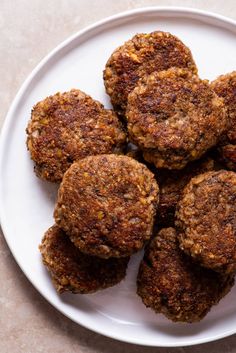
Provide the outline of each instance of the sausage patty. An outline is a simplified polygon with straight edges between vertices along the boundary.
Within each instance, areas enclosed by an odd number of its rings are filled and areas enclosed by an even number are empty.
[[[185,187],[182,197],[177,206],[176,217],[176,224],[179,230],[179,234],[180,246],[186,253],[191,255],[204,266],[224,273],[236,272],[236,173],[222,170],[219,171],[204,173],[192,179],[189,184]]]
[[[27,129],[27,145],[30,152],[31,156],[35,163],[35,172],[41,178],[49,181],[56,182],[60,181],[64,173],[74,161],[85,157],[89,155],[108,153],[121,153],[126,137],[120,122],[114,112],[104,109],[103,105],[81,91],[76,89],[63,93],[58,93],[45,99],[34,106]]]
[[[163,228],[153,240],[150,245],[146,248],[143,260],[140,266],[137,281],[137,292],[146,306],[154,310],[155,312],[164,314],[169,319],[176,322],[186,322],[190,323],[200,321],[209,311],[214,304],[217,304],[220,299],[229,292],[234,282],[234,276],[223,276],[211,270],[203,268],[194,263],[192,259],[183,253],[180,249],[177,239],[175,228]]]
[[[129,96],[126,115],[128,122],[128,130],[131,141],[142,149],[144,158],[150,163],[154,163],[157,168],[177,169],[181,169],[190,161],[200,158],[206,151],[217,143],[221,135],[228,128],[228,121],[223,102],[210,87],[206,80],[202,80],[187,70],[177,68],[173,68],[166,71],[153,73],[139,81],[138,85]]]
[[[156,31],[148,34],[137,34],[131,39],[115,50],[107,62],[104,72],[104,80],[106,91],[111,96],[111,101],[115,109],[120,113],[124,113],[126,107],[128,95],[134,88],[140,78],[155,71],[160,71],[165,70],[171,67],[181,67],[189,69],[194,73],[197,74],[197,69],[190,50],[175,36],[166,32]]]
[[[158,201],[158,197],[159,189],[152,173],[148,170],[146,166],[127,156],[120,156],[110,155],[90,156],[73,164],[65,174],[59,189],[58,198],[54,214],[56,223],[67,232],[73,242],[82,252],[106,258],[113,257],[128,256],[142,248],[145,241],[149,239],[152,233],[154,217]]]
[[[40,250],[44,264],[47,268],[52,278],[53,283],[57,291],[60,293],[67,291],[83,294],[90,293],[113,286],[121,281],[125,276],[129,258],[123,258],[119,259],[111,258],[107,260],[101,259],[93,256],[89,256],[82,253],[79,250],[70,240],[63,230],[61,230],[58,226],[54,225],[46,231],[40,246]]]

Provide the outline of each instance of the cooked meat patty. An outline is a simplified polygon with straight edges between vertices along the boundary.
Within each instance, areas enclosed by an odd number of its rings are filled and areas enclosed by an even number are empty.
[[[197,69],[190,50],[175,36],[166,32],[157,31],[147,34],[137,34],[131,39],[115,50],[107,62],[104,72],[104,80],[106,91],[111,98],[111,101],[115,109],[122,114],[125,112],[128,95],[134,88],[140,78],[155,71],[160,71],[165,70],[171,67],[181,67],[189,69],[194,73],[197,74]]]
[[[60,293],[67,291],[83,294],[90,293],[113,286],[121,281],[125,276],[129,258],[123,258],[119,259],[115,258],[111,258],[106,260],[91,256],[86,255],[80,252],[78,248],[73,244],[63,230],[61,230],[58,226],[54,225],[46,232],[40,246],[40,250],[44,264],[47,268],[52,278],[53,283],[57,291]]]
[[[220,159],[230,170],[236,171],[236,71],[225,75],[219,76],[216,80],[211,83],[211,86],[218,96],[223,97],[229,118],[230,123],[229,128],[226,134],[222,137],[220,142],[218,148]]]
[[[120,122],[114,112],[104,109],[103,105],[89,96],[79,90],[74,89],[69,92],[62,93],[58,93],[43,100],[35,105],[32,111],[31,119],[28,124],[27,131],[27,145],[30,152],[31,156],[35,163],[35,172],[41,178],[49,181],[56,182],[61,180],[65,171],[69,168],[73,161],[79,160],[89,155],[109,153],[121,153],[126,137]]]
[[[189,184],[185,187],[182,197],[177,206],[176,219],[176,224],[179,230],[179,234],[180,246],[186,253],[191,255],[204,266],[223,273],[232,273],[236,271],[236,173],[222,170],[219,171],[204,173],[192,179]]]
[[[183,189],[187,185],[191,178],[199,174],[209,171],[215,170],[217,167],[213,159],[209,157],[203,157],[202,159],[195,161],[189,163],[184,169],[180,170],[175,170],[157,169],[155,174],[157,179],[160,190],[159,203],[157,213],[157,226],[166,227],[174,226],[175,218],[175,214],[176,206],[181,197]]]
[[[200,321],[209,311],[213,305],[218,303],[221,298],[229,292],[234,282],[233,275],[223,276],[211,270],[202,267],[194,263],[192,259],[183,253],[180,249],[177,239],[175,228],[163,228],[146,249],[145,254],[140,266],[137,281],[137,292],[146,306],[154,310],[155,312],[164,314],[169,319],[176,322],[186,322],[190,323]]]
[[[152,233],[153,223],[158,200],[159,189],[152,173],[148,170],[146,166],[127,156],[112,155],[91,156],[74,163],[65,174],[59,189],[58,198],[54,214],[56,223],[67,232],[74,244],[83,252],[88,254],[106,258],[115,257],[128,256],[142,248],[145,241],[149,239]]]
[[[228,120],[222,98],[219,98],[211,88],[206,80],[202,80],[187,70],[177,68],[173,68],[166,71],[153,73],[139,81],[138,85],[129,96],[126,115],[128,122],[128,130],[131,141],[142,149],[144,158],[149,162],[154,164],[157,168],[177,169],[181,169],[190,161],[200,158],[204,153],[218,142],[221,135],[228,127]]]

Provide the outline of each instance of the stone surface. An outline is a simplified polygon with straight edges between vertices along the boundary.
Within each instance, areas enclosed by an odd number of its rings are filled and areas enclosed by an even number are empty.
[[[23,81],[39,61],[53,48],[68,36],[89,24],[108,16],[126,10],[146,6],[161,5],[182,6],[195,7],[219,13],[236,19],[236,2],[232,0],[225,1],[221,0],[185,0],[181,1],[171,0],[113,0],[46,0],[0,0],[0,69],[1,85],[0,89],[1,105],[0,123],[2,124],[9,105]],[[167,348],[150,348],[126,344],[101,336],[79,326],[68,319],[58,312],[42,298],[25,277],[12,257],[3,237],[0,232],[0,281],[1,285],[0,300],[0,353],[38,353],[42,352],[53,353],[91,353],[95,352],[108,353],[173,353],[198,353],[202,352],[217,353],[231,353],[236,352],[236,335],[231,337],[211,343],[192,347],[171,349]]]

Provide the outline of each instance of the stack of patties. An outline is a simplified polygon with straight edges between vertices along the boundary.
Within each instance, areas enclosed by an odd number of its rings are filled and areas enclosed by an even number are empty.
[[[194,322],[203,318],[207,313],[232,288],[236,266],[236,173],[221,168],[235,170],[235,116],[236,112],[235,73],[223,76],[211,83],[198,77],[197,68],[190,50],[176,37],[169,33],[158,31],[148,34],[138,34],[114,51],[108,60],[103,74],[106,91],[110,97],[114,110],[105,110],[103,105],[79,90],[55,94],[35,105],[27,130],[27,145],[34,163],[37,176],[52,182],[61,182],[54,213],[55,223],[45,234],[40,249],[44,263],[51,275],[54,284],[58,292],[88,293],[114,285],[124,278],[130,256],[145,247],[145,254],[140,266],[137,282],[138,293],[145,305],[175,321]]]
[[[88,293],[115,285],[125,277],[126,270],[130,255],[141,248],[146,240],[150,238],[158,199],[158,187],[153,175],[145,166],[126,156],[118,156],[125,147],[126,135],[115,113],[109,110],[105,110],[101,104],[79,90],[72,90],[62,94],[58,93],[40,102],[33,108],[31,119],[27,128],[28,137],[27,143],[32,158],[35,162],[35,173],[41,178],[53,182],[62,181],[59,189],[58,200],[55,210],[55,218],[57,225],[52,226],[45,234],[40,247],[44,263],[51,274],[53,282],[58,292],[69,291],[76,293]]]
[[[117,113],[122,115],[127,124],[128,140],[136,145],[135,157],[141,155],[155,173],[160,189],[160,200],[157,212],[157,228],[170,227],[161,230],[146,248],[144,258],[140,266],[138,277],[138,292],[145,305],[175,321],[193,322],[202,319],[210,309],[215,304],[229,291],[234,282],[236,259],[236,226],[235,191],[236,174],[225,171],[216,172],[224,167],[234,170],[236,161],[234,150],[236,109],[235,72],[221,77],[211,84],[206,80],[201,80],[197,75],[197,70],[190,51],[175,37],[168,33],[156,32],[149,34],[138,34],[114,52],[108,61],[104,74],[106,90]],[[183,189],[187,190],[197,175],[206,179],[206,185],[211,184],[216,178],[214,191],[208,186],[200,188],[199,199],[203,198],[201,206],[193,201],[193,195],[183,194]],[[195,220],[187,207],[183,207],[195,229],[188,238],[189,224],[183,229],[180,225],[180,211],[184,195],[191,198],[193,210],[197,207]],[[200,256],[205,250],[212,261],[216,258],[220,264],[212,266]],[[213,159],[216,155],[212,151],[216,145],[221,158]],[[215,252],[219,251],[218,259]],[[197,227],[197,222],[203,225]],[[213,173],[200,174],[211,171]]]
[[[58,197],[54,215],[57,226],[52,227],[45,235],[40,247],[44,262],[51,274],[56,287],[59,292],[67,290],[77,293],[87,293],[111,286],[118,283],[125,275],[129,256],[141,249],[146,241],[151,238],[159,190],[153,174],[143,165],[128,157],[111,154],[107,155],[90,156],[72,164],[65,174],[59,188]]]
[[[162,313],[173,321],[194,322],[201,320],[208,312],[214,304],[218,303],[223,296],[228,293],[234,283],[234,277],[236,269],[236,239],[235,235],[236,225],[236,210],[235,206],[236,196],[236,173],[221,170],[213,172],[207,172],[192,178],[183,191],[175,214],[175,227],[163,228],[146,248],[144,257],[140,265],[137,283],[138,292],[144,304],[157,312]]]

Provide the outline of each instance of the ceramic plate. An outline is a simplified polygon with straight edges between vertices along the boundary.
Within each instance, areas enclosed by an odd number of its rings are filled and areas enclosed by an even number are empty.
[[[136,294],[135,278],[141,254],[134,255],[130,263],[126,279],[115,287],[90,295],[57,295],[46,271],[42,264],[38,248],[43,234],[53,223],[53,209],[57,191],[54,185],[41,181],[34,175],[32,162],[25,146],[25,130],[32,106],[40,100],[58,91],[66,91],[72,88],[80,88],[109,107],[109,100],[104,91],[102,72],[108,58],[114,49],[137,33],[158,30],[168,31],[177,36],[191,49],[202,78],[212,79],[219,75],[236,69],[236,23],[220,16],[196,10],[179,8],[148,8],[131,11],[114,16],[95,24],[71,37],[56,48],[39,64],[22,86],[10,108],[2,132],[0,154],[0,209],[2,229],[13,255],[24,273],[41,294],[55,307],[64,314],[79,324],[107,336],[127,342],[152,346],[178,346],[191,345],[214,340],[236,333],[236,308],[235,304],[236,288],[214,308],[204,320],[195,324],[175,324],[146,308]]]

